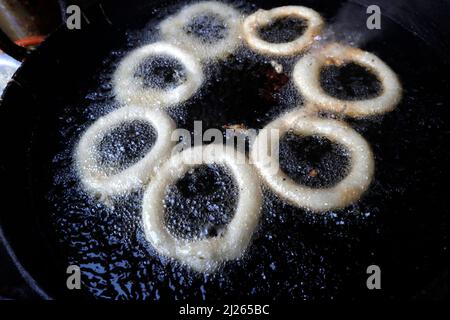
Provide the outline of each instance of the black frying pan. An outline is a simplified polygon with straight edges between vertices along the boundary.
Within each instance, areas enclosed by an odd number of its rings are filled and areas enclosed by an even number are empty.
[[[42,298],[109,298],[219,300],[227,298],[293,300],[365,299],[398,300],[421,298],[449,298],[448,232],[447,177],[449,158],[448,96],[449,86],[447,82],[449,49],[447,14],[450,10],[449,2],[405,1],[377,1],[383,12],[382,30],[367,32],[361,47],[378,55],[398,73],[405,89],[404,99],[395,111],[381,118],[350,122],[372,145],[376,158],[376,177],[371,189],[358,204],[337,212],[319,216],[297,211],[272,198],[268,204],[277,214],[266,213],[253,245],[255,249],[245,261],[228,265],[220,276],[199,277],[180,267],[149,256],[139,223],[139,194],[131,199],[128,217],[108,215],[104,208],[94,209],[90,201],[66,190],[77,189],[75,180],[55,182],[58,173],[70,167],[70,156],[63,153],[77,136],[76,132],[92,121],[83,110],[92,102],[115,106],[109,88],[98,76],[113,68],[124,49],[141,45],[133,30],[142,30],[155,13],[154,8],[172,8],[168,1],[129,1],[92,6],[86,12],[82,30],[70,31],[61,27],[25,60],[4,94],[1,109],[2,126],[0,136],[2,143],[1,179],[3,186],[0,234],[16,264],[29,283]],[[305,1],[301,3],[319,11],[329,23],[338,23],[341,35],[365,29],[366,6],[355,2]],[[242,92],[234,99],[224,101],[232,106],[213,120],[202,107],[186,117],[190,121],[200,114],[211,127],[227,121],[253,123],[256,115],[242,111],[237,102],[250,103]],[[83,290],[68,290],[66,286],[67,266],[74,263],[83,266]],[[382,268],[382,291],[369,291],[366,287],[366,267],[373,263]],[[243,88],[257,92],[256,87],[244,87],[250,83],[262,84],[250,77],[263,69],[250,69]],[[260,7],[267,8],[288,4],[288,1],[254,1]],[[261,126],[275,115],[256,114]],[[226,76],[239,84],[237,73]],[[125,231],[114,234],[115,226],[125,227]],[[86,201],[87,205],[80,209],[78,201]],[[213,88],[226,95],[228,90]],[[97,90],[96,96],[86,94]],[[8,50],[12,54],[23,54]]]

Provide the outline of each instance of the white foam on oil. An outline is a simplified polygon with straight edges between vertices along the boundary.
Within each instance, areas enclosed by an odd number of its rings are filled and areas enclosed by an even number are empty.
[[[61,152],[54,157],[55,168],[54,189],[48,196],[53,207],[55,223],[67,245],[71,263],[78,264],[87,275],[86,284],[89,291],[97,297],[112,298],[157,299],[213,298],[222,292],[244,296],[263,296],[268,292],[285,292],[285,296],[299,299],[309,299],[317,295],[317,290],[323,286],[332,287],[339,280],[332,277],[332,256],[319,248],[311,249],[300,231],[286,234],[286,230],[302,230],[313,224],[334,233],[345,243],[348,239],[343,228],[339,229],[341,223],[359,225],[358,213],[346,220],[337,219],[335,211],[321,216],[306,216],[300,219],[294,219],[293,209],[276,199],[274,195],[266,190],[261,222],[250,249],[242,259],[222,264],[217,273],[206,275],[197,274],[173,260],[160,256],[144,238],[141,221],[142,189],[114,198],[112,206],[106,206],[85,192],[72,165],[72,152],[81,134],[92,122],[122,106],[114,99],[111,83],[111,77],[119,61],[130,51],[141,46],[161,40],[161,35],[157,31],[157,25],[168,16],[176,13],[182,6],[175,6],[154,12],[155,17],[143,29],[127,31],[127,40],[122,48],[112,52],[105,60],[97,81],[99,85],[87,92],[82,102],[67,107],[62,116],[60,134],[62,143]],[[211,98],[210,87],[217,83],[227,85],[232,79],[221,76],[220,71],[224,69],[245,70],[244,66],[249,64],[273,66],[275,73],[289,75],[295,61],[300,57],[271,59],[255,53],[240,45],[233,53],[233,59],[222,61],[219,68],[216,63],[205,63],[203,68],[204,76],[203,86],[195,96],[168,111],[177,124],[184,123],[190,116],[189,107]],[[292,89],[292,83],[288,82],[276,96],[276,106],[261,116],[260,126],[275,118],[282,111],[281,104],[286,108],[302,105],[301,97]],[[238,1],[230,4],[245,15],[257,10],[254,5]],[[322,240],[326,244],[336,240],[325,233]],[[282,275],[285,280],[282,284],[271,280]],[[205,108],[198,114],[208,114],[209,110]],[[355,213],[362,209],[357,206],[352,209]],[[216,122],[216,127],[228,124]],[[248,279],[246,284],[242,284],[242,279]],[[254,108],[250,105],[242,108]],[[303,279],[300,285],[298,279]]]

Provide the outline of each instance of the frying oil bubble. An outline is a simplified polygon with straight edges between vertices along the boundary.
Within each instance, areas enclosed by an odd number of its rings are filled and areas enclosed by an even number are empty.
[[[147,152],[149,152],[157,138],[157,134],[154,128],[149,124],[143,121],[133,121],[131,122],[126,122],[107,133],[101,140],[97,147],[98,161],[99,166],[106,168],[109,174],[113,174],[123,170],[143,158]]]
[[[233,217],[236,206],[236,201],[238,194],[233,179],[224,167],[216,165],[204,165],[189,171],[183,178],[178,181],[175,185],[171,185],[167,190],[165,199],[166,219],[166,225],[171,233],[178,238],[189,240],[220,236],[223,230]]]
[[[258,297],[272,299],[306,300],[317,299],[336,295],[343,281],[336,273],[343,267],[336,263],[337,259],[352,260],[353,242],[367,231],[367,227],[373,220],[373,215],[364,216],[364,204],[356,204],[343,211],[333,211],[320,215],[309,215],[281,201],[269,190],[265,190],[261,222],[244,259],[224,263],[216,274],[203,275],[193,272],[170,259],[160,256],[144,238],[141,219],[142,190],[113,198],[113,206],[102,204],[84,192],[72,164],[73,149],[88,124],[120,107],[114,99],[111,86],[111,76],[120,60],[131,50],[143,45],[161,40],[156,32],[158,24],[168,16],[176,13],[181,6],[175,6],[156,11],[145,27],[127,31],[125,41],[120,48],[115,48],[104,60],[100,71],[81,101],[67,106],[62,112],[59,134],[61,151],[53,158],[54,172],[53,187],[47,197],[52,206],[52,217],[62,247],[67,253],[67,263],[80,265],[83,275],[83,288],[91,297],[108,299],[193,300]],[[293,87],[290,77],[296,58],[277,58],[276,63],[242,46],[224,61],[204,64],[205,80],[197,95],[168,111],[178,127],[188,129],[194,137],[193,124],[195,120],[203,120],[203,132],[209,128],[217,128],[224,131],[226,126],[241,125],[247,128],[260,129],[284,112],[302,103],[302,98]],[[214,172],[216,192],[206,196],[201,196],[200,183],[189,182],[185,191],[180,183],[171,187],[165,199],[169,229],[182,238],[207,237],[220,232],[232,217],[237,191],[220,167],[202,168],[208,172]],[[232,2],[235,8],[246,14],[254,12],[257,7],[246,2]],[[170,210],[192,215],[189,220],[171,219]],[[357,230],[354,235],[346,232],[351,225]],[[190,173],[193,179],[202,172],[195,171]],[[151,140],[150,134],[142,133],[147,139]]]
[[[154,56],[146,59],[139,65],[134,74],[134,77],[141,78],[143,86],[147,88],[167,89],[177,87],[186,81],[187,76],[183,66],[179,61],[169,56],[164,56]]]
[[[189,51],[203,61],[221,60],[226,58],[235,51],[240,44],[241,25],[243,18],[242,13],[235,9],[232,4],[228,5],[215,1],[205,1],[196,3],[187,4],[174,14],[169,16],[160,23],[159,29],[163,39]]]
[[[307,23],[305,20],[288,17],[285,17],[280,19],[275,19],[275,21],[270,24],[260,28],[259,32],[259,36],[265,41],[272,43],[282,43],[289,42],[293,41],[303,34],[307,27]]]
[[[184,27],[184,31],[189,34],[192,34],[201,39],[201,41],[208,43],[213,43],[219,41],[227,36],[227,28],[226,24],[220,16],[209,14],[203,14],[195,17]]]
[[[349,154],[345,147],[332,142],[326,138],[321,136],[301,137],[293,133],[289,132],[280,138],[280,167],[283,172],[297,183],[313,188],[328,188],[334,186],[346,176],[349,170]]]
[[[330,95],[339,99],[346,100],[362,100],[374,98],[380,94],[382,90],[382,85],[378,78],[368,69],[355,63],[347,63],[340,66],[331,65],[322,68],[320,72],[320,84],[324,91]]]

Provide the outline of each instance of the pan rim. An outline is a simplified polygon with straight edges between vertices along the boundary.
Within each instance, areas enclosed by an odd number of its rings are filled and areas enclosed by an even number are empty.
[[[49,295],[30,274],[20,261],[14,252],[14,251],[6,237],[1,224],[0,225],[0,245],[4,248],[6,253],[23,280],[25,281],[27,285],[33,292],[35,294],[40,298],[44,300],[54,300],[54,298]]]

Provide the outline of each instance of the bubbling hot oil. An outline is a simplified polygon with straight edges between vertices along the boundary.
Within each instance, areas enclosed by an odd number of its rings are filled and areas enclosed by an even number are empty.
[[[189,240],[220,236],[226,226],[234,216],[234,212],[238,196],[238,192],[232,177],[226,168],[218,165],[203,165],[189,171],[175,184],[168,187],[164,201],[166,212],[166,225],[170,232],[178,238]]]
[[[382,91],[381,81],[369,70],[355,63],[347,63],[340,66],[331,65],[323,68],[320,73],[320,83],[325,92],[330,95],[343,100],[360,100],[373,98],[379,95]]]
[[[174,58],[167,56],[155,56],[146,59],[139,66],[135,72],[135,77],[142,79],[143,86],[144,88],[163,89],[163,90],[176,87],[186,81],[186,73],[181,64]]]
[[[97,147],[98,158],[97,162],[101,167],[106,169],[111,174],[119,172],[132,165],[142,159],[146,153],[150,151],[158,137],[153,127],[148,123],[141,121],[131,121],[133,122],[124,123],[120,126],[113,129],[104,136]]]
[[[307,27],[307,23],[305,20],[286,17],[287,18],[278,19],[266,26],[265,26],[259,30],[259,36],[265,41],[272,43],[280,43],[289,42],[293,41],[299,37],[303,34]]]
[[[350,270],[336,262],[347,259],[357,268],[360,263],[351,258],[358,250],[354,240],[371,236],[375,211],[369,211],[363,201],[340,212],[334,211],[312,216],[281,201],[266,188],[261,222],[250,249],[242,259],[225,263],[216,273],[203,275],[195,273],[174,261],[158,255],[145,239],[141,221],[142,189],[114,199],[114,206],[107,206],[97,201],[83,190],[72,165],[72,151],[82,131],[88,123],[118,107],[111,89],[111,76],[116,65],[130,49],[148,43],[150,31],[168,14],[174,13],[179,7],[156,11],[155,17],[145,28],[127,32],[127,41],[122,48],[112,51],[104,61],[102,70],[80,105],[67,107],[64,111],[60,134],[64,147],[54,159],[55,172],[53,189],[49,193],[49,200],[53,205],[53,218],[62,245],[66,250],[69,264],[79,264],[83,273],[83,286],[89,294],[97,298],[114,299],[176,299],[217,300],[228,297],[259,297],[273,299],[305,300],[335,297]],[[205,82],[199,92],[191,99],[168,111],[178,126],[193,131],[193,120],[203,120],[203,130],[237,124],[249,128],[260,129],[279,115],[303,102],[290,82],[290,75],[295,59],[285,58],[276,61],[283,66],[281,73],[275,69],[271,60],[241,47],[227,60],[204,66]],[[232,180],[221,167],[210,166],[188,174],[187,180],[169,188],[165,201],[168,212],[166,223],[169,230],[182,238],[215,236],[230,221],[238,192],[235,188]],[[212,184],[219,187],[206,196],[196,190],[202,186],[194,177],[203,174],[203,178],[214,176]],[[345,172],[345,159],[341,150],[329,152],[329,161],[339,158],[343,165],[338,168]],[[281,158],[295,160],[296,154],[282,148]],[[249,4],[235,3],[236,7],[247,13],[254,10]],[[110,148],[111,155],[107,155],[105,159],[121,157],[120,153]],[[212,206],[212,216],[207,216],[203,210],[208,209],[208,201]],[[301,180],[307,184],[304,171],[297,172]],[[151,147],[151,133],[146,139],[146,145]],[[176,212],[186,216],[174,218],[171,214]],[[272,37],[277,37],[276,28],[270,32]]]
[[[291,132],[289,132],[280,139],[280,168],[289,178],[293,179],[296,183],[313,188],[326,188],[333,187],[345,177],[349,170],[349,155],[347,150],[342,146],[334,143],[324,137],[319,136],[301,137]]]
[[[184,29],[187,34],[191,34],[198,38],[202,41],[206,43],[213,43],[226,37],[227,35],[227,31],[225,23],[218,16],[214,15],[208,15],[200,15],[196,17],[186,25]]]

